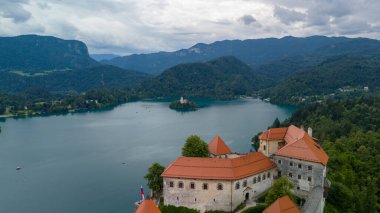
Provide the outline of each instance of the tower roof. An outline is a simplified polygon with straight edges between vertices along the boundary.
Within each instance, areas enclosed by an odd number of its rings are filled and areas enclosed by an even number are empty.
[[[208,146],[209,152],[214,155],[218,155],[231,154],[231,150],[229,148],[221,138],[217,135],[218,136],[215,136],[213,140],[212,140]]]
[[[290,196],[286,195],[280,198],[279,198],[264,210],[263,213],[301,213],[300,209],[295,205],[289,197]]]
[[[161,213],[160,209],[159,209],[151,199],[145,199],[147,200],[143,200],[139,206],[137,208],[135,212],[136,213]]]

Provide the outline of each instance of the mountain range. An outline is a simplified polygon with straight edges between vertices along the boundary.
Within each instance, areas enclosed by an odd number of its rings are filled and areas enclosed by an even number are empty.
[[[167,69],[178,64],[193,62],[204,62],[218,57],[227,56],[234,56],[250,66],[258,70],[266,70],[268,67],[262,68],[259,66],[263,65],[275,63],[280,60],[286,60],[289,58],[307,57],[309,62],[314,65],[327,57],[346,54],[362,54],[365,50],[377,51],[380,46],[380,42],[377,40],[362,38],[331,37],[319,36],[313,36],[304,38],[300,38],[288,36],[279,39],[275,38],[240,40],[231,40],[219,41],[209,44],[199,43],[187,49],[183,49],[172,52],[162,52],[147,54],[135,54],[127,56],[118,57],[108,60],[102,60],[101,63],[109,64],[127,69],[137,70],[151,74],[158,74]]]
[[[375,90],[379,90],[379,73],[380,41],[371,39],[357,38],[313,36],[305,38],[288,37],[280,38],[221,41],[210,44],[197,44],[190,48],[172,52],[164,52],[117,57],[107,61],[103,60],[99,63],[90,57],[86,46],[83,42],[72,40],[64,40],[49,36],[24,35],[13,37],[0,37],[0,80],[0,92],[15,93],[37,88],[60,93],[70,91],[82,92],[96,88],[131,88],[141,97],[171,97],[183,96],[192,97],[229,98],[239,95],[249,95],[259,93],[272,98],[283,101],[293,96],[311,95],[330,92],[344,86],[367,86]],[[106,57],[113,57],[113,55],[100,55],[98,59]],[[124,60],[125,64],[116,63]]]

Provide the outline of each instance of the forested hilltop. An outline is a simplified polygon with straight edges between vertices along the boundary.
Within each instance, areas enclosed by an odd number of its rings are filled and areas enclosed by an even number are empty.
[[[51,36],[25,35],[10,37],[0,37],[0,71],[5,70],[19,70],[27,72],[53,71],[62,70],[80,69],[99,65],[94,59],[90,58],[86,44],[80,41],[74,40],[65,40]]]
[[[230,99],[235,98],[241,95],[251,95],[261,88],[264,88],[270,86],[270,81],[262,75],[255,72],[246,64],[235,57],[229,56],[222,57],[203,63],[191,63],[178,65],[166,70],[160,75],[145,81],[136,89],[141,97],[179,97],[183,96],[188,97],[198,97],[220,99]]]
[[[328,178],[331,182],[331,186],[328,191],[327,202],[324,212],[352,212],[373,213],[380,212],[380,126],[380,94],[368,95],[352,99],[336,100],[328,100],[324,102],[308,105],[299,109],[281,125],[286,126],[293,124],[299,126],[313,127],[313,136],[319,139],[323,148],[328,154],[330,158],[328,165]]]
[[[286,79],[282,81],[270,88],[260,92],[264,98],[270,98],[271,102],[277,103],[298,104],[318,101],[324,99],[324,96],[330,97],[335,96],[345,96],[353,94],[351,93],[375,92],[380,89],[380,56],[361,56],[347,55],[337,57],[329,58],[317,65],[309,68],[301,72],[292,74]]]

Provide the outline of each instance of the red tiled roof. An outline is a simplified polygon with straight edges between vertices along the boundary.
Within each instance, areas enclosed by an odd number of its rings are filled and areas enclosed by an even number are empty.
[[[287,128],[272,128],[266,131],[258,137],[262,140],[284,140],[286,143],[286,145],[277,151],[275,155],[294,158],[314,162],[321,163],[326,166],[329,158],[329,157],[321,147],[315,141],[312,137],[307,134],[304,130],[297,127],[292,125]]]
[[[309,135],[305,133],[303,137],[300,139],[293,142],[287,144],[275,153],[275,155],[300,159],[313,162],[321,163],[326,166],[329,158],[327,154],[325,152],[320,146],[320,145],[315,142]]]
[[[286,195],[278,199],[269,206],[262,212],[264,213],[301,213],[300,209],[295,205],[289,197],[290,196]]]
[[[151,199],[147,199],[143,201],[142,202],[137,208],[135,212],[136,213],[161,213],[160,209],[158,208],[154,202]]]
[[[231,150],[229,148],[219,136],[215,136],[213,140],[212,140],[208,146],[209,151],[211,154],[218,155],[231,154]]]
[[[259,137],[260,140],[283,140],[287,131],[288,128],[272,128],[262,133]]]
[[[230,159],[222,158],[206,158],[184,157],[180,157],[170,164],[161,176],[164,177],[189,178],[190,179],[205,179],[228,180],[236,180],[251,176],[276,167],[276,164],[271,161],[268,157],[259,152],[251,153],[244,156],[239,157]]]

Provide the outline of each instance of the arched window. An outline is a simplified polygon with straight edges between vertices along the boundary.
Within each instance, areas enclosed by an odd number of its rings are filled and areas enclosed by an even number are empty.
[[[257,181],[257,178],[255,176],[253,179],[253,183],[254,185]]]
[[[268,172],[267,175],[268,178],[270,178],[270,172]]]
[[[223,190],[223,185],[220,183],[218,183],[217,186],[217,190]]]
[[[236,190],[240,188],[240,183],[238,182],[236,182],[235,187]]]
[[[208,184],[207,183],[203,183],[203,190],[208,190]]]
[[[183,188],[183,182],[181,181],[179,182],[178,183],[178,188]]]
[[[193,182],[190,183],[190,188],[193,189],[195,189],[195,183]]]

